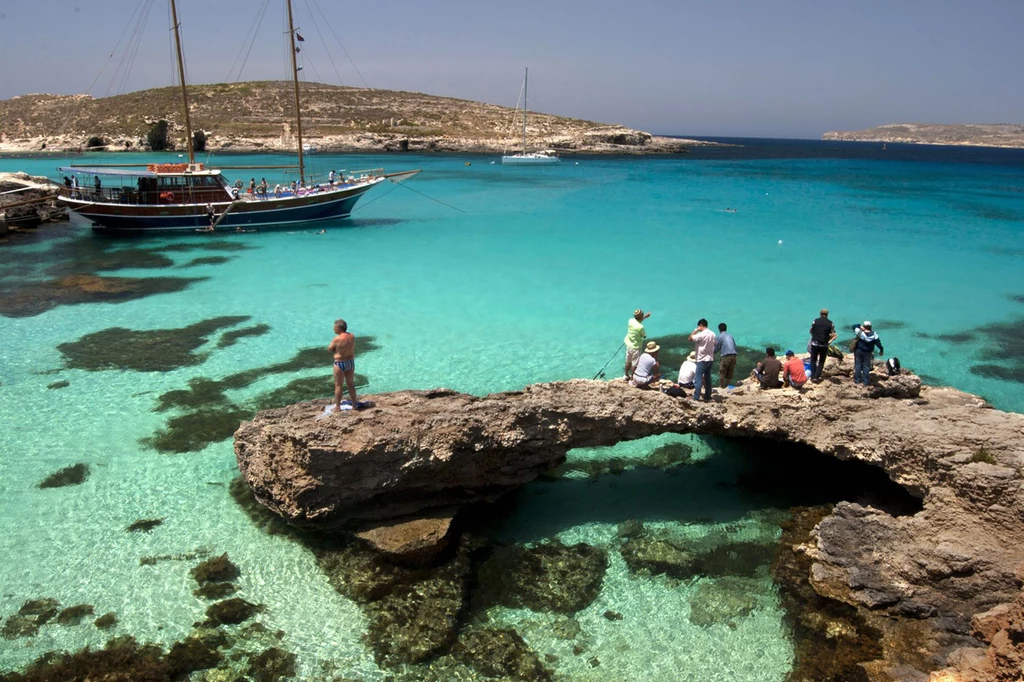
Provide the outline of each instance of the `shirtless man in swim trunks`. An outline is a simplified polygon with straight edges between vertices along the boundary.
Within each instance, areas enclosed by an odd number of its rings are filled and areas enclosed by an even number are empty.
[[[335,388],[335,396],[334,409],[338,412],[341,408],[342,384],[343,377],[347,387],[352,406],[355,407],[357,403],[354,378],[354,362],[355,336],[347,331],[347,324],[345,320],[339,319],[334,322],[334,331],[336,335],[331,342],[327,349],[334,354],[333,372]]]

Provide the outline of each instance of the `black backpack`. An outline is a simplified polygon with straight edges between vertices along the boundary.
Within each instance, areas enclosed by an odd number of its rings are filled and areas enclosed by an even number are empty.
[[[901,364],[898,357],[892,357],[886,361],[886,365],[887,371],[889,376],[899,375],[901,371]]]

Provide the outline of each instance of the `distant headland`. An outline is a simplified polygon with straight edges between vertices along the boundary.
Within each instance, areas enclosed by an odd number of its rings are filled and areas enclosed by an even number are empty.
[[[831,140],[969,146],[979,146],[1013,148],[1024,148],[1024,125],[1012,124],[928,124],[910,123],[908,124],[888,124],[860,131],[838,132],[827,132],[822,136],[822,140]]]
[[[394,151],[499,153],[521,137],[512,127],[514,110],[496,105],[419,93],[305,83],[303,87],[303,141],[323,152],[377,152]],[[179,87],[163,87],[97,99],[87,95],[30,94],[0,101],[0,152],[28,152],[100,149],[108,151],[134,151],[150,149],[149,134],[155,124],[167,121],[167,141],[171,149],[185,146]],[[291,151],[296,148],[291,83],[282,80],[188,86],[192,127],[200,132],[206,151],[258,152],[263,151]],[[565,153],[659,154],[685,152],[687,147],[714,143],[663,137],[620,126],[530,112],[528,133],[529,145]]]

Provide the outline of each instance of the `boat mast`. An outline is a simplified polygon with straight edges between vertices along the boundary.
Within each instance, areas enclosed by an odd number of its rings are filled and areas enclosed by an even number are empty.
[[[182,93],[182,99],[184,110],[184,117],[186,132],[186,142],[188,153],[189,164],[195,163],[187,90],[181,44],[178,18],[177,17],[175,0],[170,0],[170,4],[175,41],[179,74]]]
[[[300,187],[304,182],[304,163],[301,120],[299,88],[298,71],[296,55],[295,31],[294,27],[291,0],[287,0],[287,4],[289,28],[289,32],[291,44],[291,59],[292,65],[297,136],[298,146],[298,162],[300,178]]]
[[[527,154],[527,123],[528,101],[528,67],[525,67],[524,86],[524,102],[523,125],[523,154]]]

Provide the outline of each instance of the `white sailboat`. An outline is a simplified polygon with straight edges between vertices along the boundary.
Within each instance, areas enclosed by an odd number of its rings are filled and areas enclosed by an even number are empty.
[[[502,164],[519,165],[539,165],[552,164],[560,162],[554,151],[548,150],[529,152],[527,146],[527,127],[528,105],[527,97],[528,87],[528,66],[524,74],[523,95],[522,151],[511,154],[502,154]]]

